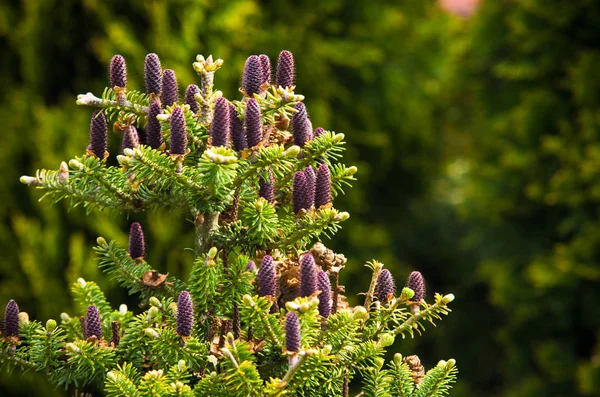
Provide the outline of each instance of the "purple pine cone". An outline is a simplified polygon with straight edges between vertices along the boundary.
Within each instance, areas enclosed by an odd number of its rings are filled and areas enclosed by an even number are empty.
[[[158,149],[164,143],[160,123],[156,117],[162,113],[162,110],[159,102],[155,101],[151,103],[149,108],[147,130],[147,145],[154,149]]]
[[[258,145],[263,139],[262,130],[262,123],[260,106],[256,100],[253,98],[248,100],[246,104],[245,115],[245,121],[247,140],[249,147],[254,147]]]
[[[254,272],[252,273],[256,272],[257,268],[255,262],[252,260],[251,259],[245,269],[247,271]]]
[[[316,180],[316,175],[313,168],[310,165],[305,168],[304,173],[306,177],[307,195],[307,199],[311,207],[313,206],[315,202]]]
[[[126,63],[124,57],[120,55],[114,55],[111,60],[109,70],[109,74],[110,84],[112,88],[117,87],[126,87],[127,82],[127,78]]]
[[[241,151],[248,148],[247,140],[242,121],[238,118],[238,114],[236,110],[234,105],[230,104],[229,107],[230,113],[230,117],[231,135],[234,148],[237,151]]]
[[[289,352],[298,352],[300,348],[301,339],[299,318],[295,312],[288,312],[286,316],[285,328],[286,338],[286,350]]]
[[[215,102],[214,114],[211,127],[210,128],[210,134],[212,141],[212,146],[226,146],[228,141],[230,126],[230,115],[229,104],[226,98],[220,97]]]
[[[395,295],[396,289],[395,282],[392,275],[390,271],[384,268],[379,275],[377,280],[376,287],[376,294],[378,299],[384,304],[387,300],[388,295]]]
[[[147,94],[153,93],[156,94],[160,94],[162,85],[162,70],[160,60],[157,54],[151,53],[146,56],[144,66],[144,75],[146,91]]]
[[[13,337],[19,335],[19,308],[17,304],[14,300],[10,300],[7,304],[5,309],[4,324],[4,335],[8,337]]]
[[[293,203],[294,213],[298,213],[303,209],[309,210],[311,204],[309,200],[307,184],[306,175],[302,172],[299,171],[294,174],[293,187]]]
[[[294,144],[301,147],[304,147],[305,143],[309,140],[308,131],[309,126],[308,121],[308,115],[304,103],[300,102],[295,105],[297,112],[293,114],[291,123],[292,125],[292,132],[294,140]]]
[[[264,177],[259,175],[259,196],[265,199],[270,203],[274,203],[275,184],[275,180],[273,172],[269,168],[268,172],[269,176],[269,181],[262,178]]]
[[[263,82],[265,82],[270,85],[271,83],[271,64],[270,60],[268,56],[262,53],[259,57],[263,74]]]
[[[275,296],[276,292],[276,271],[272,256],[265,255],[262,261],[259,269],[257,274],[257,278],[258,296]]]
[[[317,270],[314,258],[311,254],[304,254],[300,260],[300,291],[299,295],[302,297],[307,297],[313,295],[317,290]]]
[[[260,93],[260,88],[264,81],[264,77],[260,59],[255,55],[251,55],[246,61],[244,68],[242,79],[242,88],[248,96],[252,97],[256,92],[256,94]]]
[[[190,84],[187,88],[185,94],[185,103],[189,105],[191,110],[194,114],[197,114],[199,110],[198,103],[195,98],[195,94],[201,93],[198,86],[194,84]]]
[[[90,141],[89,150],[100,159],[104,159],[105,154],[107,146],[107,123],[105,115],[101,111],[97,110],[93,112],[90,125]]]
[[[162,85],[161,98],[163,106],[170,106],[178,101],[179,99],[178,85],[175,73],[172,69],[167,69],[163,71],[162,81]]]
[[[194,313],[192,300],[190,295],[188,291],[182,291],[178,297],[177,310],[177,328],[176,326],[177,333],[181,336],[190,336],[192,331],[194,318]]]
[[[406,286],[414,291],[415,294],[411,300],[415,302],[419,302],[425,298],[426,288],[425,281],[421,273],[417,271],[413,271],[409,276]]]
[[[284,87],[290,87],[294,86],[294,78],[295,74],[294,67],[294,61],[292,53],[285,50],[280,53],[277,66],[276,77],[276,85]]]
[[[315,138],[321,135],[325,132],[324,128],[320,127],[319,127],[315,129],[313,134],[313,138]]]
[[[331,178],[329,168],[327,164],[321,164],[317,170],[316,186],[315,195],[315,207],[319,208],[324,205],[331,203]]]
[[[99,339],[103,338],[102,332],[100,318],[97,308],[93,304],[88,307],[87,313],[85,319],[86,331],[85,333],[87,338],[95,336]]]
[[[135,222],[130,225],[129,241],[129,245],[128,250],[131,258],[135,259],[140,258],[144,258],[146,253],[146,246],[143,231],[141,226],[139,222]]]
[[[331,286],[328,274],[324,271],[319,271],[317,277],[317,290],[321,291],[318,297],[319,299],[319,304],[318,309],[321,316],[325,318],[329,317],[331,310]]]
[[[123,136],[121,146],[121,153],[123,153],[124,149],[131,149],[135,148],[139,146],[139,136],[136,128],[132,125],[128,126],[123,132]]]
[[[170,123],[171,136],[170,139],[170,154],[180,155],[184,155],[186,153],[187,139],[186,127],[186,123],[183,111],[179,106],[173,109],[171,116]]]

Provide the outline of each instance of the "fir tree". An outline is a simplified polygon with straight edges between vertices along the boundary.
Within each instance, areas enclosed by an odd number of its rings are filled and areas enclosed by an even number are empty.
[[[229,101],[211,86],[222,61],[198,56],[193,68],[200,74],[201,89],[186,97],[186,104],[177,105],[177,86],[164,79],[158,56],[150,53],[145,62],[146,93],[118,89],[126,60],[116,57],[111,65],[111,85],[100,98],[89,93],[78,97],[78,104],[98,108],[101,115],[127,133],[117,165],[108,165],[100,145],[55,170],[39,170],[35,176],[22,176],[21,182],[41,189],[54,200],[67,199],[72,206],[126,212],[156,209],[182,209],[196,221],[195,261],[187,282],[162,273],[145,259],[146,240],[140,224],[132,224],[128,248],[99,236],[95,250],[100,258],[100,267],[131,292],[139,295],[144,312],[136,314],[123,305],[114,311],[96,283],[79,279],[71,288],[79,309],[76,317],[63,312],[60,324],[51,319],[44,326],[27,318],[12,300],[7,307],[4,333],[0,342],[0,364],[45,372],[54,384],[78,389],[92,383],[101,384],[107,396],[259,396],[282,395],[323,396],[348,395],[350,379],[360,379],[364,395],[442,396],[456,377],[455,360],[443,361],[417,379],[410,364],[398,355],[385,366],[383,355],[397,336],[413,336],[424,329],[424,325],[448,314],[453,295],[435,295],[433,302],[411,300],[416,292],[407,287],[395,297],[391,275],[378,261],[367,264],[373,273],[364,306],[349,307],[336,278],[346,260],[317,242],[320,236],[334,234],[350,216],[334,207],[334,200],[353,179],[356,168],[339,163],[344,146],[344,135],[324,130],[314,136],[300,95],[295,92],[292,53],[282,52],[277,71],[277,86],[270,86],[270,76],[262,68],[269,60],[255,56],[246,66],[245,92],[254,96]],[[230,124],[231,114],[245,114],[248,148],[239,146],[240,137],[234,139],[235,151],[229,135],[244,133],[240,125]],[[153,146],[138,144],[136,129],[158,121],[161,128],[151,127]],[[92,123],[92,137],[105,135],[105,126]],[[198,102],[198,109],[191,110],[191,97]],[[161,134],[170,135],[166,149]],[[156,108],[162,94],[164,109]]]

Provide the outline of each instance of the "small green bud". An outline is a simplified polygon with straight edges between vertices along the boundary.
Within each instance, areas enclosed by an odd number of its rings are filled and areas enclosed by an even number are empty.
[[[85,280],[83,278],[79,278],[78,277],[77,282],[81,288],[85,288],[87,284]]]
[[[178,381],[174,383],[175,389],[178,393],[182,391],[184,384],[180,381]]]
[[[382,333],[379,339],[379,345],[383,347],[387,347],[392,345],[394,343],[395,339],[395,338],[392,334],[386,333]]]
[[[67,313],[63,312],[60,316],[62,324],[67,324],[71,322],[71,318]]]
[[[84,168],[84,165],[79,161],[75,159],[71,159],[69,162],[69,166],[74,169],[81,170]]]
[[[331,352],[333,348],[333,346],[331,345],[324,345],[322,351],[325,355],[329,355]]]
[[[177,302],[173,302],[169,305],[169,309],[172,314],[175,315],[177,314]]]
[[[177,368],[179,372],[183,372],[186,371],[187,368],[185,360],[179,360],[177,366]]]
[[[243,301],[245,305],[252,307],[256,306],[255,305],[255,303],[252,298],[249,294],[245,294],[243,297]]]
[[[211,247],[208,252],[208,255],[207,255],[210,259],[214,259],[217,255],[218,253],[218,249],[215,247]]]
[[[146,328],[144,331],[145,335],[154,339],[160,338],[159,337],[159,335],[157,331],[152,328]]]
[[[455,299],[455,296],[452,294],[446,294],[442,299],[442,303],[447,304],[451,302]]]
[[[345,137],[346,136],[342,133],[339,133],[335,135],[334,140],[337,143],[342,142]]]
[[[287,303],[286,301],[286,309],[289,311],[297,311],[300,309],[300,305],[292,301],[288,301]]]
[[[402,364],[402,360],[403,360],[402,354],[398,353],[396,353],[393,358],[394,362],[397,366],[400,366]]]
[[[29,316],[27,312],[20,312],[18,316],[18,321],[20,326],[26,325],[29,324]]]
[[[438,367],[445,367],[447,363],[445,360],[440,360],[437,364]]]
[[[300,305],[300,311],[301,313],[305,313],[309,311],[310,310],[310,306],[309,303],[305,302]]]
[[[67,343],[65,346],[66,350],[71,353],[74,354],[78,354],[82,351],[73,343]]]
[[[208,361],[215,367],[217,367],[218,363],[218,358],[212,354],[208,356]]]
[[[359,320],[367,320],[369,317],[368,311],[362,306],[357,306],[355,308],[354,306],[354,311],[353,315],[354,317],[355,318]]]
[[[120,165],[125,166],[129,166],[130,164],[130,157],[122,155],[117,155],[117,160]]]
[[[103,246],[104,247],[108,245],[106,239],[102,237],[98,237],[96,241],[99,246]]]
[[[147,319],[152,319],[158,316],[159,315],[159,311],[158,307],[152,306],[148,311],[147,317],[149,318]]]
[[[117,379],[115,374],[111,371],[110,370],[107,374],[107,378],[112,382],[116,382]]]
[[[404,287],[402,290],[401,295],[401,299],[404,300],[410,300],[414,295],[414,291],[411,289],[407,287]]]
[[[456,360],[454,359],[450,359],[447,361],[447,365],[450,367],[454,367],[456,364]]]
[[[20,182],[23,184],[30,186],[34,186],[38,185],[38,181],[36,177],[29,176],[25,176],[25,175],[20,177]]]
[[[340,212],[335,216],[335,220],[340,222],[349,219],[350,215],[348,212]]]
[[[347,169],[347,175],[354,175],[358,170],[356,166],[352,166],[348,168]]]
[[[135,157],[135,151],[133,149],[129,148],[125,148],[123,151],[124,155],[128,157]]]
[[[284,155],[287,158],[293,158],[297,157],[301,150],[300,146],[294,145],[285,150]]]
[[[157,308],[161,308],[162,306],[159,299],[153,296],[149,299],[149,304],[152,306]]]
[[[385,359],[381,357],[376,357],[374,360],[375,364],[379,369],[384,365],[385,361]]]
[[[53,319],[48,319],[46,323],[46,328],[47,332],[51,332],[55,330],[57,326],[57,322]]]

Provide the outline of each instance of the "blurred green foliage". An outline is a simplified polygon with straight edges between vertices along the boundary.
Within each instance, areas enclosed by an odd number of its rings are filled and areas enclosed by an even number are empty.
[[[0,222],[0,303],[13,297],[32,318],[46,319],[72,308],[67,285],[79,276],[99,282],[115,306],[122,302],[136,304],[98,271],[91,248],[98,235],[125,241],[130,221],[142,221],[149,245],[148,262],[175,275],[189,274],[192,224],[174,214],[85,214],[80,208],[69,211],[65,203],[38,202],[40,194],[19,184],[18,177],[39,168],[57,168],[60,162],[82,153],[87,144],[90,110],[75,106],[75,95],[89,91],[99,94],[105,85],[109,58],[117,52],[127,58],[130,86],[140,88],[143,83],[143,58],[148,51],[160,54],[164,68],[174,68],[181,87],[198,80],[190,66],[198,52],[225,59],[225,66],[216,74],[216,85],[229,98],[236,97],[243,63],[249,54],[267,53],[274,62],[281,48],[296,54],[298,92],[304,94],[313,125],[345,133],[348,140],[347,163],[359,165],[358,182],[338,206],[353,216],[330,245],[350,259],[341,279],[351,297],[368,288],[362,263],[375,257],[386,264],[401,282],[413,268],[425,273],[430,291],[453,292],[457,297],[455,312],[440,330],[429,330],[422,339],[397,342],[403,354],[418,353],[428,369],[437,357],[456,357],[462,372],[453,396],[502,396],[511,397],[599,395],[600,385],[600,286],[600,211],[600,160],[600,5],[591,0],[545,2],[541,0],[484,1],[474,18],[464,19],[444,13],[434,1],[371,1],[311,0],[306,2],[238,0],[157,1],[41,0],[0,3],[0,118],[3,127]],[[52,395],[42,378],[1,374],[0,385],[9,395]],[[119,145],[113,138],[113,154]]]

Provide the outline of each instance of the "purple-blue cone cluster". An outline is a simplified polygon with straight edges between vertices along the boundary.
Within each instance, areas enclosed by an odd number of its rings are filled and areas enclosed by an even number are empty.
[[[144,76],[146,91],[146,93],[151,94],[160,94],[162,86],[162,69],[160,61],[158,55],[154,53],[151,53],[146,55],[144,66]]]
[[[195,98],[195,95],[200,93],[199,87],[198,86],[194,84],[190,84],[187,88],[185,94],[185,103],[190,106],[191,111],[195,114],[199,111],[198,103]]]
[[[148,119],[146,134],[146,139],[147,145],[154,149],[158,149],[164,142],[160,123],[156,117],[162,113],[161,105],[157,102],[152,102],[149,108]]]
[[[393,297],[396,292],[396,287],[395,282],[392,275],[390,271],[384,268],[379,275],[377,280],[376,287],[376,293],[378,300],[384,303],[387,301],[387,297],[391,294]]]
[[[172,112],[170,122],[170,130],[171,134],[170,141],[170,154],[179,155],[184,155],[186,152],[187,140],[186,127],[186,123],[183,111],[181,107],[175,107]]]
[[[130,227],[128,251],[132,259],[144,258],[146,253],[146,247],[145,240],[142,227],[139,222],[133,222]]]
[[[228,141],[230,126],[230,112],[228,100],[220,96],[215,102],[214,115],[210,129],[210,133],[212,146],[226,146]]]
[[[126,61],[123,56],[119,55],[114,55],[110,61],[109,74],[110,85],[112,88],[119,87],[123,88],[126,87],[127,81]]]
[[[319,271],[317,277],[317,290],[321,291],[318,297],[319,299],[319,304],[318,306],[319,314],[325,318],[329,317],[331,310],[331,302],[330,304],[331,296],[331,286],[328,274],[324,271]]]
[[[311,254],[304,254],[300,260],[300,283],[299,296],[303,297],[307,297],[313,295],[317,290],[317,270],[315,260]]]
[[[163,106],[170,106],[178,102],[179,98],[178,85],[175,73],[172,69],[167,69],[163,71],[162,82],[161,99]]]
[[[7,304],[5,309],[4,322],[4,335],[8,337],[14,337],[19,335],[19,308],[17,304],[14,300],[10,300]]]
[[[262,175],[259,175],[259,196],[265,199],[270,203],[274,203],[275,191],[275,181],[274,174],[270,168],[268,171],[268,180],[265,180]]]
[[[276,85],[281,86],[285,88],[294,86],[295,71],[294,68],[294,59],[292,53],[285,50],[280,53],[278,60],[276,75]]]
[[[245,115],[245,122],[247,141],[249,147],[254,147],[260,143],[263,139],[262,130],[262,125],[261,112],[259,104],[254,98],[248,100],[246,104]]]
[[[258,296],[275,296],[276,292],[276,271],[273,259],[270,255],[265,255],[262,261],[256,277],[258,292]]]
[[[286,344],[286,350],[289,352],[298,352],[300,348],[301,341],[300,328],[299,318],[295,312],[288,312],[286,316],[285,324]]]
[[[410,300],[417,302],[421,301],[425,298],[426,288],[425,281],[421,273],[417,271],[414,271],[409,275],[406,286],[414,291],[414,297]]]
[[[188,291],[182,291],[178,297],[177,310],[177,325],[176,329],[178,334],[181,336],[190,336],[192,332],[194,317],[194,313],[192,300],[190,295]]]
[[[98,158],[102,159],[104,158],[107,146],[107,123],[105,115],[101,111],[97,110],[93,112],[90,125],[90,141],[89,150]]]
[[[96,306],[90,305],[88,308],[85,318],[85,334],[87,338],[94,336],[100,339],[103,337],[99,313]]]
[[[121,147],[121,153],[123,153],[124,149],[132,149],[138,147],[140,142],[138,133],[136,128],[132,125],[127,126],[123,132]]]
[[[317,170],[316,182],[315,195],[315,199],[314,204],[317,209],[324,205],[331,203],[331,178],[329,168],[327,164],[321,164]]]
[[[264,76],[262,68],[261,61],[258,56],[252,54],[246,61],[243,72],[242,81],[242,88],[248,96],[252,97],[255,94],[261,93],[260,92],[261,85],[264,83]]]
[[[229,107],[230,111],[230,117],[231,135],[233,146],[236,151],[241,151],[248,148],[246,133],[244,129],[243,123],[240,119],[234,105],[230,103]]]

